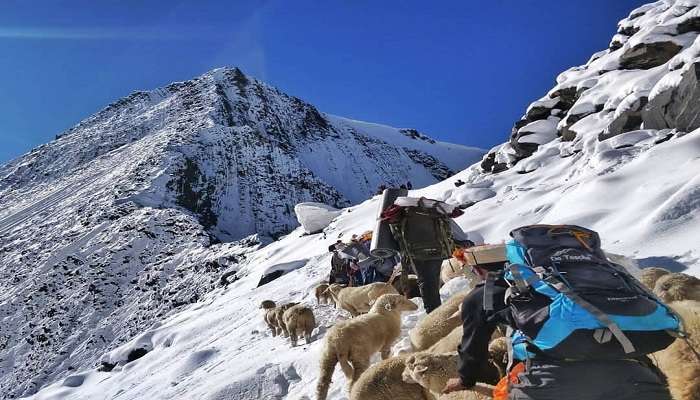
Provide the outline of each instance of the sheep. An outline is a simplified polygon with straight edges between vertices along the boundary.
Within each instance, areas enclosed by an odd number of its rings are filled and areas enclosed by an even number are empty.
[[[403,381],[402,376],[406,366],[405,362],[408,355],[400,355],[383,360],[373,365],[363,373],[354,384],[350,393],[350,400],[432,400],[432,395],[418,383],[407,383]]]
[[[320,372],[317,387],[317,399],[322,400],[326,399],[335,365],[339,363],[348,381],[348,386],[351,391],[353,384],[369,366],[371,355],[380,351],[382,359],[387,359],[390,354],[392,344],[400,334],[402,311],[413,311],[419,309],[416,305],[399,294],[384,294],[375,301],[368,313],[349,320],[341,321],[329,329],[324,339],[325,342],[320,361]]]
[[[493,365],[497,368],[500,376],[505,376],[507,368],[508,361],[508,339],[504,336],[500,336],[496,338],[491,340],[488,347],[489,359]]]
[[[462,324],[461,316],[459,311],[462,303],[470,290],[464,290],[457,293],[448,299],[439,307],[419,321],[417,325],[409,332],[409,336],[412,347],[414,351],[425,350],[450,333],[453,329]]]
[[[478,400],[490,398],[492,387],[488,385],[480,384],[471,390],[459,392],[449,396],[440,396],[448,380],[458,376],[458,355],[455,353],[435,354],[426,351],[417,353],[407,356],[405,363],[406,367],[402,375],[403,380],[408,383],[417,383],[430,391],[434,398],[445,399],[449,398],[460,399],[469,399]],[[481,380],[489,384],[499,382],[501,371],[489,361],[483,363],[483,367],[479,374]]]
[[[263,309],[263,318],[271,332],[273,337],[277,336],[278,325],[275,317],[275,313],[276,305],[274,301],[269,300],[265,300],[261,302],[260,309]]]
[[[294,306],[299,303],[290,303],[284,304],[275,308],[273,317],[277,327],[277,334],[285,337],[289,337],[289,333],[286,327],[283,316],[285,311],[289,308]]]
[[[654,294],[660,298],[664,302],[669,302],[687,300],[695,300],[700,301],[700,279],[693,276],[681,273],[669,273],[658,278],[654,287]]]
[[[433,400],[433,396],[429,391],[418,384],[404,382],[402,377],[407,358],[414,354],[403,354],[385,360],[373,365],[361,375],[351,391],[350,400],[407,400],[420,399]],[[507,343],[501,332],[497,329],[489,346],[489,359],[497,369],[499,377],[504,375],[507,362]],[[462,338],[462,327],[458,326],[448,335],[429,348],[426,352],[434,354],[455,353]],[[465,392],[454,393],[452,397],[462,399],[465,394]],[[440,399],[449,399],[451,395],[442,395]]]
[[[358,287],[345,287],[335,284],[330,284],[327,290],[332,296],[338,307],[342,308],[350,313],[353,318],[369,311],[374,301],[384,294],[398,294],[395,288],[386,283],[380,282],[370,284]]]
[[[642,270],[639,280],[641,283],[651,290],[654,290],[655,285],[657,280],[662,276],[671,273],[668,269],[654,267],[650,267]]]
[[[668,347],[652,355],[661,371],[666,375],[669,388],[674,400],[700,400],[700,358],[691,348],[685,340],[678,338]],[[683,319],[683,327],[688,335],[688,340],[696,351],[700,351],[700,301],[690,300],[671,302],[670,307]]]
[[[409,298],[420,297],[420,293],[419,289],[417,276],[413,274],[409,274],[406,279],[406,288],[404,288],[401,279],[401,275],[396,277],[391,284],[399,293]]]
[[[306,344],[311,343],[311,334],[316,325],[315,318],[311,308],[298,304],[287,309],[283,314],[283,318],[285,326],[289,334],[292,345],[292,347],[296,347],[298,338],[298,336],[304,336]]]
[[[314,290],[315,296],[318,304],[331,304],[332,298],[330,294],[326,290],[330,284],[324,282],[316,286]]]
[[[444,284],[454,278],[461,276],[465,277],[469,281],[469,285],[472,289],[479,280],[478,276],[473,272],[470,266],[458,258],[453,257],[442,261],[440,277],[443,284]]]

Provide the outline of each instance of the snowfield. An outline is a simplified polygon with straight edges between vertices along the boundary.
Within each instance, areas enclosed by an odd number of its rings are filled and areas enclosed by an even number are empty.
[[[327,247],[335,241],[372,228],[380,198],[376,197],[346,210],[322,233],[306,236],[301,228],[253,254],[243,270],[249,275],[223,289],[216,289],[200,302],[154,326],[126,345],[105,356],[111,362],[125,361],[129,351],[144,346],[151,350],[141,358],[109,372],[85,371],[43,389],[33,399],[232,399],[314,399],[323,332],[339,318],[348,318],[346,314],[326,305],[316,305],[313,290],[316,284],[327,277],[329,266]],[[513,169],[485,179],[478,166],[471,167],[448,181],[409,193],[452,202],[489,187],[495,195],[479,202],[457,219],[460,226],[474,237],[482,236],[487,243],[506,241],[510,229],[530,223],[572,223],[591,227],[601,234],[606,251],[631,256],[641,267],[659,266],[700,276],[700,209],[698,202],[700,159],[700,130],[657,145],[648,141],[616,151],[593,143],[575,157],[561,157],[559,143],[546,144],[535,154],[546,167],[524,175]],[[258,304],[265,299],[302,302],[313,307],[319,325],[310,344],[292,348],[286,338],[272,338],[262,319]],[[261,287],[256,287],[261,276],[273,266],[307,259],[303,266]],[[347,398],[344,375],[337,367],[329,397],[338,400]],[[403,331],[407,331],[424,314],[420,312],[404,317]],[[456,189],[452,183],[457,178],[468,183]],[[576,174],[565,173],[573,167],[581,167]],[[395,351],[406,347],[406,343],[397,343]]]
[[[409,193],[467,207],[456,221],[476,242],[501,243],[512,228],[537,223],[582,225],[600,232],[604,250],[629,257],[630,268],[656,266],[700,276],[700,37],[700,0],[663,0],[638,8],[622,21],[608,48],[593,55],[587,63],[560,73],[552,90],[530,105],[506,142],[492,149],[474,165],[476,149],[436,142],[416,130],[394,128],[327,115],[233,69],[215,70],[194,80],[123,99],[75,127],[64,136],[0,168],[0,387],[8,398],[97,400],[108,399],[291,399],[314,399],[323,334],[336,320],[349,317],[327,305],[316,306],[312,288],[329,274],[328,245],[374,228],[380,198],[368,196],[382,183],[398,186],[410,179],[416,189]],[[299,301],[313,307],[318,324],[311,343],[292,348],[285,338],[271,338],[258,307],[266,298],[278,302]],[[307,213],[314,231],[331,220],[319,233],[309,234],[298,225],[293,205],[310,202],[327,204]],[[336,369],[329,399],[347,399],[343,374]],[[422,318],[422,310],[404,317],[404,332]],[[444,286],[444,297],[460,288],[459,280]],[[407,348],[405,338],[393,350]]]

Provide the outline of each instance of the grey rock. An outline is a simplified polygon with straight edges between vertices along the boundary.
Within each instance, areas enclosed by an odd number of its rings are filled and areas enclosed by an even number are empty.
[[[598,139],[602,141],[626,132],[640,129],[642,122],[642,112],[643,108],[648,102],[648,97],[641,97],[635,101],[631,107],[613,120],[603,132],[599,134]]]
[[[700,63],[694,63],[687,71],[683,73],[680,83],[675,87],[667,90],[652,98],[642,111],[641,115],[645,129],[662,129],[669,128],[676,129],[680,131],[689,132],[700,127],[700,88],[698,84],[698,78],[700,75]]]
[[[672,42],[657,42],[653,43],[641,43],[627,50],[620,58],[620,69],[648,69],[662,65],[668,61],[680,51],[682,47]]]

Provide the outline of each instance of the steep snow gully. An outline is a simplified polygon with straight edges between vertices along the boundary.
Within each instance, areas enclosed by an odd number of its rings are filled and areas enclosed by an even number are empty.
[[[329,116],[233,69],[218,69],[193,80],[131,95],[80,123],[56,140],[0,168],[0,389],[8,397],[28,396],[33,399],[312,399],[322,336],[344,313],[316,303],[310,290],[328,274],[328,245],[373,228],[379,198],[366,198],[381,184],[397,185],[409,180],[418,188],[410,193],[468,207],[457,223],[477,241],[501,243],[512,228],[531,223],[574,223],[599,231],[606,251],[627,255],[641,267],[659,266],[700,276],[700,123],[697,119],[700,12],[700,0],[663,0],[641,7],[622,20],[608,48],[593,55],[587,63],[560,73],[552,90],[530,105],[506,142],[483,155],[477,150],[436,142],[421,133]],[[270,337],[257,307],[265,299],[302,302],[312,307],[319,323],[311,344],[291,348],[284,339]],[[308,233],[298,226],[292,208],[302,202],[323,203],[341,210],[320,233]],[[347,399],[344,376],[336,371],[329,399]],[[403,333],[424,315],[420,310],[403,318]],[[258,288],[261,278],[276,270],[285,274]],[[444,297],[458,289],[458,282],[442,289]],[[228,285],[219,285],[219,277],[235,275]],[[407,345],[402,339],[393,351]]]

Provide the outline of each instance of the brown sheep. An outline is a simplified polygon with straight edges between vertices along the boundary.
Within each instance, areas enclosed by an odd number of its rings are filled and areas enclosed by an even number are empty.
[[[275,322],[277,327],[277,334],[285,337],[289,337],[289,333],[286,327],[283,316],[285,311],[289,308],[294,306],[299,303],[292,302],[294,303],[289,303],[281,305],[275,308],[273,316]]]
[[[639,281],[649,289],[653,291],[657,280],[662,276],[671,273],[669,270],[663,268],[653,267],[643,269],[640,276]]]
[[[277,336],[277,332],[278,328],[277,321],[275,317],[275,311],[276,305],[274,301],[269,300],[264,300],[261,304],[259,308],[263,309],[263,318],[266,324],[270,330],[273,337]]]
[[[403,381],[402,376],[405,366],[405,361],[408,355],[400,355],[383,360],[373,365],[362,374],[353,386],[350,395],[350,400],[432,400],[432,396],[420,385],[416,383],[407,383]]]
[[[307,345],[311,342],[311,336],[313,329],[317,326],[313,312],[310,308],[300,304],[298,304],[287,309],[283,315],[285,326],[289,334],[293,348],[297,345],[298,337],[303,336]]]
[[[409,337],[414,351],[418,351],[425,350],[447,335],[458,326],[462,324],[460,311],[461,304],[469,292],[469,290],[464,290],[457,293],[448,299],[440,306],[432,312],[421,319],[415,327],[409,331]]]
[[[681,273],[669,273],[658,278],[654,287],[654,294],[660,298],[664,302],[669,303],[674,301],[691,300],[695,300],[700,301],[700,279],[693,276]]]
[[[666,375],[669,388],[674,400],[700,400],[700,360],[684,339],[676,339],[669,347],[652,355],[660,370]],[[691,300],[670,303],[670,305],[683,321],[683,328],[689,336],[688,340],[696,351],[700,351],[700,302]]]
[[[371,355],[380,351],[382,359],[386,359],[390,356],[391,346],[400,334],[401,322],[401,312],[417,310],[418,306],[398,294],[385,294],[378,298],[368,313],[349,320],[341,321],[329,329],[324,339],[325,343],[320,362],[320,372],[317,387],[317,400],[326,400],[329,385],[335,366],[339,363],[348,381],[349,390],[352,385],[369,366]]]
[[[398,294],[395,288],[386,283],[381,282],[372,283],[372,284],[356,287],[345,287],[335,284],[330,284],[327,290],[333,298],[337,306],[347,311],[354,317],[368,312],[374,302],[383,294]]]
[[[318,304],[331,304],[332,298],[326,290],[330,284],[327,283],[321,283],[315,287],[314,292],[316,299]]]
[[[419,384],[430,391],[435,398],[446,398],[441,393],[449,379],[458,377],[458,373],[457,369],[459,356],[455,353],[435,354],[428,352],[420,352],[407,356],[406,361],[406,368],[402,376],[404,381],[410,383],[414,382]],[[450,396],[449,398],[471,399],[478,400],[490,398],[492,386],[480,384],[472,390],[463,391]],[[500,378],[500,371],[492,363],[487,361],[483,366],[483,370],[479,372],[480,379],[488,384],[496,384]]]
[[[402,287],[401,275],[396,277],[391,284],[398,292],[408,298],[412,298],[421,297],[418,285],[418,280],[416,275],[410,273],[406,280],[406,288]]]

